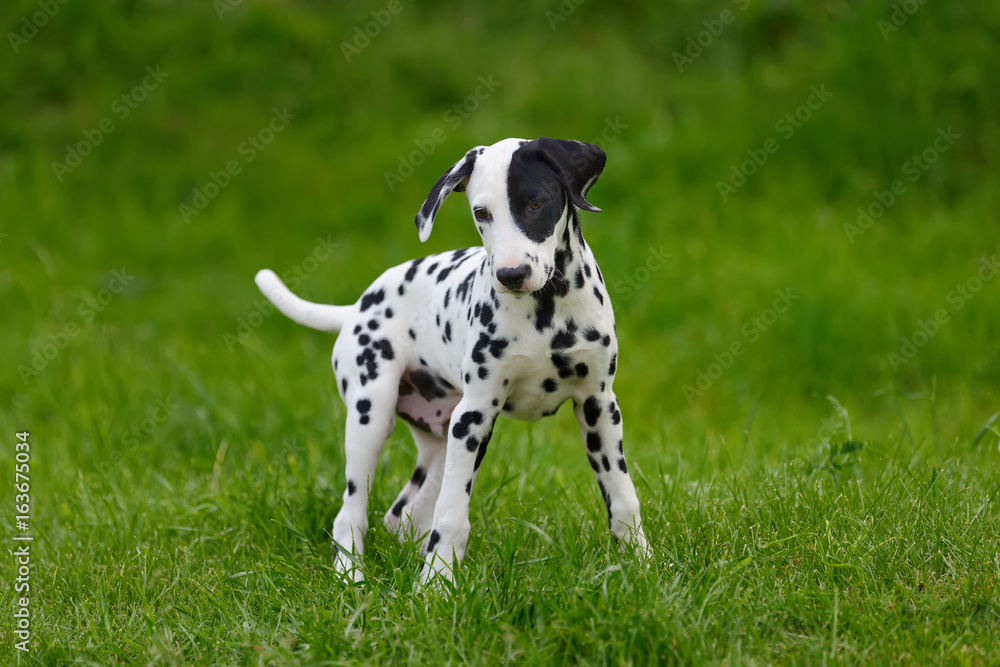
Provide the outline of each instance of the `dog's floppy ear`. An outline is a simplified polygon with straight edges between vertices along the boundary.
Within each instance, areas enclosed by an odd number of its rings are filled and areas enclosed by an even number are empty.
[[[434,185],[420,210],[415,217],[415,222],[421,243],[426,241],[432,230],[434,219],[441,205],[447,196],[453,191],[461,192],[465,190],[468,179],[474,168],[477,156],[485,149],[481,146],[468,151],[464,157],[453,165],[449,170],[442,175]]]
[[[581,209],[594,212],[602,212],[599,208],[589,203],[585,198],[587,192],[600,176],[606,163],[606,154],[602,149],[592,144],[571,140],[557,140],[546,137],[542,137],[537,140],[538,155],[554,172],[566,190],[573,204]]]

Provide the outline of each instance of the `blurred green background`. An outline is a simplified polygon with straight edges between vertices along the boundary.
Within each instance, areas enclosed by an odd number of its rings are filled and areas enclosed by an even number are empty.
[[[602,144],[608,165],[589,198],[605,212],[584,215],[584,229],[611,290],[622,345],[616,388],[625,414],[630,457],[648,468],[683,458],[726,470],[752,457],[774,463],[807,456],[832,433],[830,394],[849,412],[854,437],[961,458],[1000,403],[1000,279],[983,269],[999,256],[1000,8],[993,2],[848,2],[844,1],[415,3],[218,0],[214,2],[13,0],[3,3],[5,40],[0,68],[0,393],[2,434],[29,428],[38,440],[39,511],[66,518],[99,477],[142,486],[157,475],[182,487],[188,470],[211,471],[222,440],[233,457],[281,458],[286,437],[330,446],[320,473],[339,486],[340,411],[328,362],[332,338],[267,315],[252,277],[263,266],[291,276],[299,294],[321,302],[351,303],[380,272],[411,257],[478,243],[462,196],[446,203],[428,244],[420,245],[411,220],[436,178],[469,148],[511,136],[572,138]],[[996,431],[976,441],[979,465],[996,465]],[[785,313],[771,312],[778,291],[795,296]],[[512,440],[532,427],[509,423],[497,435]],[[573,438],[566,410],[555,418]],[[874,216],[859,227],[859,207]],[[744,353],[727,358],[734,342]]]
[[[612,289],[624,351],[619,386],[635,429],[663,434],[685,448],[710,433],[740,432],[755,404],[771,439],[790,442],[814,434],[813,416],[827,413],[826,394],[836,395],[852,412],[872,418],[888,410],[878,390],[929,392],[935,378],[943,433],[950,439],[977,429],[998,405],[998,281],[989,281],[958,311],[947,296],[1000,250],[997,210],[999,12],[988,2],[906,4],[826,2],[515,3],[395,4],[271,2],[135,2],[66,3],[29,38],[43,5],[33,2],[6,3],[8,51],[0,68],[0,216],[0,298],[8,321],[2,332],[3,389],[15,417],[32,418],[44,393],[63,406],[101,399],[85,389],[102,377],[137,394],[146,382],[186,384],[177,368],[161,363],[175,355],[204,385],[237,386],[251,380],[244,362],[279,344],[328,346],[331,341],[274,318],[232,350],[225,340],[255,308],[254,271],[265,266],[284,272],[302,264],[323,237],[338,247],[300,283],[305,297],[347,304],[382,270],[410,257],[477,242],[463,201],[449,202],[429,244],[420,246],[410,220],[437,176],[470,147],[510,136],[598,139],[610,157],[593,197],[605,213],[585,216],[585,229]],[[894,369],[889,357],[942,307],[951,317],[914,357]],[[98,294],[121,267],[136,278],[88,323],[78,312],[88,292]],[[692,401],[685,392],[734,341],[749,343],[743,356]],[[778,289],[790,289],[800,298],[752,343],[742,328],[769,308]],[[82,329],[39,375],[21,379],[35,354],[74,321]],[[232,160],[241,170],[197,215],[182,212]],[[913,182],[906,164],[949,129],[958,136]],[[879,194],[896,200],[861,236],[847,229]],[[276,109],[295,116],[258,151],[245,142],[268,126]],[[723,200],[719,187],[741,168],[755,173]],[[301,363],[326,378],[326,355],[309,351]],[[69,150],[98,136],[99,141],[74,169]],[[779,146],[762,166],[745,163],[771,139]],[[671,255],[651,272],[642,269],[655,251]],[[906,192],[889,194],[898,178]]]

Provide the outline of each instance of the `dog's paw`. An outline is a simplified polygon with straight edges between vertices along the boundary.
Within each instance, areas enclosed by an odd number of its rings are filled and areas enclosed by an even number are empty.
[[[357,583],[364,581],[364,577],[360,567],[360,561],[358,556],[347,552],[336,543],[332,543],[335,554],[334,567],[337,573],[350,581]]]

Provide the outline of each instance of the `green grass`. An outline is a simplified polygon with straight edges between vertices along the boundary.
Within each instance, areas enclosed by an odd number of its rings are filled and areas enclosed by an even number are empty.
[[[547,16],[559,3],[470,3],[436,9],[410,2],[350,64],[339,47],[378,5],[245,2],[220,22],[210,3],[68,3],[25,45],[0,63],[0,368],[0,469],[7,478],[3,535],[14,534],[14,433],[31,431],[33,544],[31,664],[561,663],[998,664],[1000,628],[998,519],[1000,374],[1000,282],[992,277],[967,298],[954,296],[999,249],[997,13],[988,3],[927,3],[885,41],[877,25],[892,12],[880,3],[750,4],[693,64],[678,73],[672,55],[731,3],[583,3],[552,31]],[[385,268],[412,257],[477,242],[461,197],[446,203],[429,242],[421,247],[410,221],[434,180],[469,147],[508,136],[598,138],[609,121],[625,126],[607,146],[609,165],[589,198],[606,212],[583,219],[615,303],[621,351],[616,387],[625,419],[626,448],[655,558],[646,569],[615,548],[570,409],[538,424],[499,423],[473,497],[470,552],[449,593],[414,591],[422,558],[382,529],[381,517],[413,469],[414,451],[403,428],[391,437],[375,482],[364,586],[346,585],[333,572],[329,532],[343,492],[343,410],[328,362],[333,338],[261,313],[252,274],[261,267],[302,272],[298,293],[315,300],[348,304]],[[724,202],[716,183],[770,137],[781,137],[779,151]],[[61,182],[50,165],[108,116],[116,128]],[[13,663],[14,560],[0,566],[2,660]],[[899,178],[907,191],[853,243],[843,228]],[[234,158],[242,171],[187,224],[179,208]],[[835,94],[786,140],[774,126],[821,84]],[[384,174],[439,128],[447,137],[390,193]],[[915,182],[904,165],[948,126],[961,136]],[[125,119],[110,105],[158,65],[169,75]],[[267,124],[277,106],[296,116],[250,163],[238,146]],[[502,84],[456,128],[443,114],[474,92],[482,75]],[[903,364],[890,358],[942,309],[948,320]],[[735,342],[744,348],[702,392],[690,391]],[[18,0],[5,15],[11,32],[39,6]],[[769,317],[778,289],[797,296],[786,312]]]

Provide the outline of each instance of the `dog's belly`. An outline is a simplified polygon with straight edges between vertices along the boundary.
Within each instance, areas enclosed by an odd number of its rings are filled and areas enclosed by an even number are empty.
[[[451,415],[462,396],[447,380],[422,368],[408,370],[401,378],[396,409],[396,413],[407,422],[420,429],[442,437],[447,437],[447,430]]]

